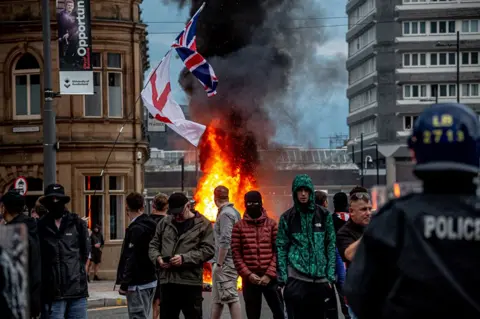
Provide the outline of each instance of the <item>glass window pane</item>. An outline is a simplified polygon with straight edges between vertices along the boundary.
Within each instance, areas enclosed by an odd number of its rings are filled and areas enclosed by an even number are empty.
[[[433,21],[431,22],[430,23],[430,33],[435,33],[439,32],[437,30],[437,22]]]
[[[102,97],[101,76],[101,72],[94,72],[94,95],[85,95],[85,116],[90,117],[98,117],[102,116]]]
[[[418,97],[419,95],[419,89],[418,85],[414,85],[413,87],[412,85],[412,97]]]
[[[479,55],[478,52],[472,52],[471,55],[471,59],[470,63],[473,65],[477,65],[479,64],[479,60],[478,59]]]
[[[103,189],[103,177],[101,176],[85,176],[84,180],[85,184],[85,190],[92,191],[102,191]]]
[[[409,116],[405,116],[404,119],[404,129],[408,129],[407,130],[412,128],[412,118]]]
[[[421,90],[420,94],[421,92],[421,97],[426,97],[427,95],[426,90],[427,92],[426,87],[426,85],[421,85]]]
[[[416,22],[412,22],[412,34],[418,34],[418,23]]]
[[[439,33],[446,33],[447,31],[447,25],[446,21],[440,21],[439,24]]]
[[[418,54],[412,54],[412,65],[414,66],[418,66]]]
[[[437,56],[437,54],[433,53],[430,56],[430,64],[433,65],[438,65]]]
[[[424,22],[420,22],[420,32],[421,34],[425,34],[426,32],[426,23]]]
[[[92,67],[100,68],[102,65],[102,61],[101,57],[102,57],[100,53],[96,52],[93,52],[91,55],[91,61]]]
[[[467,84],[462,84],[462,96],[468,97],[469,95],[469,85]]]
[[[434,84],[431,87],[431,97],[437,97],[438,93],[438,85]]]
[[[468,65],[469,63],[469,54],[468,52],[466,53],[462,53],[462,64],[464,65]]]
[[[448,56],[448,64],[451,65],[456,65],[455,53],[449,53]]]
[[[439,56],[439,64],[442,65],[446,65],[447,63],[447,57],[446,53],[440,53]]]
[[[404,54],[404,66],[410,66],[410,55],[408,54]]]
[[[110,239],[112,240],[123,239],[124,237],[125,222],[124,219],[125,214],[124,211],[124,195],[110,195],[110,202],[109,200],[110,206]]]
[[[405,97],[411,97],[410,86],[409,85],[405,86],[405,88],[404,93]]]
[[[109,190],[122,190],[124,189],[123,180],[123,176],[109,176]]]
[[[466,32],[465,33],[469,32],[469,22],[467,19],[466,21],[462,21],[462,32]]]
[[[420,54],[420,65],[425,66],[426,64],[426,54]]]
[[[470,23],[470,32],[478,32],[478,20],[471,20]]]
[[[15,70],[22,70],[35,69],[39,69],[40,67],[38,61],[36,60],[34,56],[29,53],[25,53],[17,62],[15,66]]]
[[[107,64],[109,68],[121,68],[121,54],[115,53],[108,53],[107,56]]]
[[[447,95],[447,86],[445,85],[440,85],[440,89],[439,94],[441,97],[446,97]]]
[[[90,218],[89,222],[89,226],[92,227],[95,225],[103,225],[103,219],[104,215],[103,208],[103,195],[85,195],[85,216]]]
[[[410,26],[408,22],[404,22],[404,25],[403,23],[404,31],[403,29],[404,34],[410,34]]]
[[[456,31],[455,21],[449,21],[448,24],[448,32],[451,33],[455,33]]]
[[[471,84],[471,96],[479,96],[479,85],[477,84]]]
[[[122,77],[120,73],[108,73],[108,92],[109,114],[110,117],[122,117],[122,94],[121,79]]]
[[[24,115],[28,115],[27,88],[27,76],[25,75],[19,75],[15,76],[15,107],[16,114],[17,116]]]
[[[452,85],[454,84],[450,85],[449,86],[449,96],[456,96],[456,85]]]
[[[38,74],[33,74],[35,75],[30,75],[30,115],[40,115],[41,96],[40,79],[40,75]]]

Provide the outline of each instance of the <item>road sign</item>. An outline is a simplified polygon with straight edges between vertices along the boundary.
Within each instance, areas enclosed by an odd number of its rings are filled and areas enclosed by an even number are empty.
[[[26,195],[28,190],[27,181],[25,177],[19,177],[15,180],[14,184],[14,188],[19,191],[21,195]]]

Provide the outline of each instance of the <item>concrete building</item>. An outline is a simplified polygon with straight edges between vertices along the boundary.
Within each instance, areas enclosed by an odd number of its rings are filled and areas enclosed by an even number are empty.
[[[460,102],[472,107],[476,112],[480,112],[480,64],[479,60],[480,48],[480,0],[397,0],[393,1],[373,0],[349,0],[346,7],[349,27],[346,36],[348,44],[349,56],[346,65],[349,75],[349,85],[347,91],[349,102],[349,115],[347,120],[350,130],[349,150],[359,167],[361,162],[360,136],[363,132],[363,163],[368,163],[367,157],[376,162],[375,151],[377,143],[379,152],[379,163],[382,173],[387,175],[387,181],[390,185],[395,181],[408,181],[413,179],[411,172],[412,167],[406,143],[416,117],[423,109],[436,102],[457,102],[457,30],[460,35]]]
[[[149,154],[148,144],[142,126],[143,112],[142,105],[134,102],[142,89],[144,69],[148,67],[145,44],[145,25],[141,22],[139,5],[142,1],[119,0],[115,1],[91,1],[93,49],[92,62],[94,68],[95,96],[62,96],[54,100],[53,104],[57,119],[57,181],[66,187],[66,192],[72,197],[68,208],[82,216],[91,215],[92,224],[101,224],[106,242],[100,276],[114,278],[125,228],[128,224],[124,207],[125,194],[132,191],[144,191],[143,165]],[[27,202],[30,209],[46,187],[43,182],[43,74],[44,65],[42,46],[41,1],[36,0],[12,1],[4,0],[0,5],[0,193],[10,188],[16,177],[26,176],[28,184]],[[55,1],[50,1],[52,35],[53,91],[59,92],[59,79],[57,25],[55,18]],[[125,126],[103,176],[99,176],[120,129]]]
[[[327,191],[332,197],[336,192],[343,191],[348,193],[353,187],[360,184],[360,177],[358,169],[349,156],[346,149],[311,149],[291,148],[280,151],[260,151],[260,157],[263,164],[262,168],[257,170],[257,177],[260,189],[267,205],[279,213],[287,209],[292,203],[291,183],[297,174],[306,174],[310,175],[317,190]],[[197,168],[199,167],[194,151],[168,151],[152,149],[150,159],[145,165],[145,186],[147,195],[151,199],[158,192],[170,194],[181,190],[182,180],[181,167],[178,159],[185,158],[183,186],[187,196],[193,197],[199,179],[201,175]],[[367,184],[376,184],[376,175],[367,175],[363,178]],[[386,183],[384,178],[380,178],[380,184]]]

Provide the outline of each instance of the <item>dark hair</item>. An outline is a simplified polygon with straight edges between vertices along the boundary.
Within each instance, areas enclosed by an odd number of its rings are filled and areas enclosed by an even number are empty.
[[[19,214],[25,211],[25,203],[21,201],[13,201],[11,202],[5,202],[3,203],[7,212],[10,214]]]
[[[328,194],[322,191],[315,191],[315,202],[317,205],[324,206],[327,200],[328,196]]]
[[[334,210],[336,212],[347,212],[348,210],[348,197],[346,193],[343,192],[339,192],[335,194],[333,198]]]
[[[127,207],[132,211],[138,211],[144,208],[144,196],[137,192],[131,192],[126,198]]]
[[[355,187],[351,190],[349,194],[350,196],[356,193],[368,193],[368,190],[365,188],[361,186],[357,186]]]

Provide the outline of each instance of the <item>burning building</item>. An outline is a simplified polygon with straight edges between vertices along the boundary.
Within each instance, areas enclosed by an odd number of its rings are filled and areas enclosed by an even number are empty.
[[[315,77],[328,77],[332,82],[331,69],[327,68],[312,70],[312,65],[320,66],[313,53],[319,45],[325,41],[324,29],[311,27],[310,20],[304,17],[313,13],[316,17],[324,15],[315,0],[258,0],[240,1],[208,0],[197,22],[197,49],[212,65],[219,79],[218,94],[210,98],[206,97],[204,89],[187,69],[181,72],[179,82],[189,97],[189,106],[192,120],[208,125],[199,147],[200,169],[203,174],[198,183],[194,197],[199,211],[214,222],[218,210],[213,201],[213,189],[222,184],[230,189],[231,200],[239,210],[243,212],[243,195],[249,190],[261,188],[262,183],[256,171],[264,164],[259,159],[259,151],[271,147],[278,128],[289,127],[294,134],[301,110],[295,108],[295,94],[301,86],[300,82]],[[192,0],[190,13],[193,15],[205,0]],[[179,0],[180,7],[185,5],[186,0]],[[207,270],[205,280],[209,281],[210,274]],[[339,64],[339,70],[343,70],[343,65]]]

